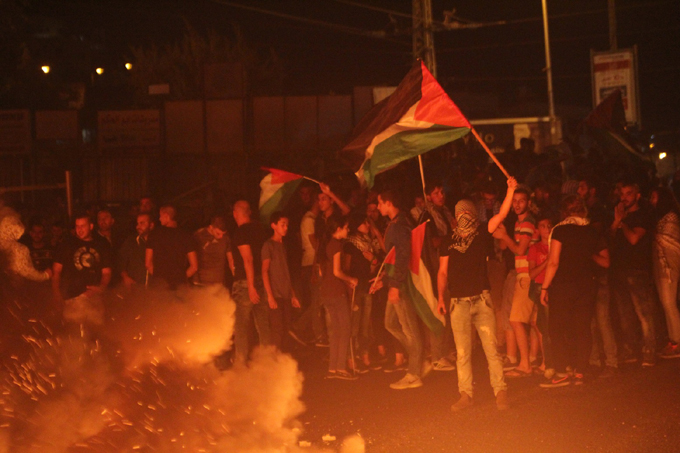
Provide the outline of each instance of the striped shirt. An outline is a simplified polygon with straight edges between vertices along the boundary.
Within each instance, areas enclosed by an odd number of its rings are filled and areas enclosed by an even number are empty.
[[[530,241],[529,246],[523,255],[515,255],[515,268],[518,276],[525,274],[529,275],[528,256],[528,250],[530,246],[540,241],[540,237],[537,229],[535,226],[535,219],[529,214],[521,221],[516,221],[514,229],[514,239],[517,244],[522,237],[529,237]]]

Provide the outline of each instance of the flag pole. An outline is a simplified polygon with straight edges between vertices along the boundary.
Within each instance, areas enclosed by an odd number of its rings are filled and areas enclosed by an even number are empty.
[[[419,153],[418,158],[422,185],[424,200],[424,202],[427,202],[426,187],[424,176],[424,170],[423,166],[422,155],[420,154]]]
[[[379,279],[381,273],[385,264],[386,260],[389,255],[391,251],[387,253],[387,254],[380,267],[369,290],[369,293],[372,293],[375,287],[376,283]]]
[[[302,176],[302,178],[310,181],[320,185],[320,182],[314,179],[310,178],[306,176]]]
[[[511,176],[507,171],[501,164],[474,128],[475,127],[471,127],[471,131],[478,141],[494,162],[498,167],[504,174],[508,180]]]

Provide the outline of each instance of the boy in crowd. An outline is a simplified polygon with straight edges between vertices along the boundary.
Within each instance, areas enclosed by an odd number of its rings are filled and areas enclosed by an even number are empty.
[[[549,360],[550,340],[548,334],[548,307],[540,304],[540,292],[545,276],[545,270],[547,266],[547,261],[549,253],[549,240],[552,228],[552,222],[550,218],[543,216],[538,219],[537,227],[540,237],[540,241],[531,246],[528,253],[529,273],[532,281],[530,291],[530,296],[538,310],[537,319],[532,325],[538,337],[542,352],[542,364],[538,367],[542,372],[546,372],[547,360]]]
[[[262,278],[267,297],[269,308],[270,329],[272,342],[278,349],[283,350],[283,334],[288,331],[291,319],[291,307],[299,310],[300,304],[292,287],[285,246],[282,239],[287,235],[289,219],[278,210],[270,217],[270,225],[274,234],[263,244],[261,253],[262,267]]]

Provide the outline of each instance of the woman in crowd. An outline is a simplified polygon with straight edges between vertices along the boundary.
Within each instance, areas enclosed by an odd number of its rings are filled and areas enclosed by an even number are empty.
[[[342,267],[342,240],[347,238],[349,230],[347,217],[330,217],[326,225],[326,231],[319,248],[320,253],[319,260],[322,267],[322,277],[320,295],[323,304],[328,313],[330,323],[328,327],[330,352],[327,378],[352,380],[357,378],[347,371],[347,353],[349,345],[351,331],[350,322],[350,304],[348,294],[348,286],[351,291],[358,285],[358,279],[345,274]]]
[[[680,357],[680,314],[677,303],[677,292],[680,273],[680,210],[678,203],[670,189],[664,187],[660,187],[653,190],[650,197],[650,202],[655,210],[657,221],[656,232],[653,244],[653,273],[657,291],[665,313],[668,332],[669,342],[659,355],[663,358],[673,358]]]

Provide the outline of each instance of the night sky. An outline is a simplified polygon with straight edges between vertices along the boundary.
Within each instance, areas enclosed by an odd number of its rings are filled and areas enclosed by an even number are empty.
[[[410,18],[352,5],[356,3],[410,14],[410,0],[138,0],[110,0],[106,2],[79,0],[45,0],[33,3],[27,14],[37,17],[57,19],[62,31],[83,35],[101,44],[101,60],[123,61],[131,45],[158,45],[176,40],[184,28],[185,21],[200,30],[215,30],[230,36],[236,24],[250,44],[261,52],[275,50],[285,66],[284,94],[350,93],[354,85],[396,85],[410,67],[412,43],[408,32]],[[457,16],[468,21],[485,23],[507,19],[510,24],[472,29],[437,32],[435,36],[439,80],[449,92],[466,92],[494,96],[498,99],[501,115],[519,102],[545,102],[547,98],[543,68],[545,64],[540,0],[517,0],[501,2],[488,0],[433,0],[433,20],[443,22],[444,11],[455,8]],[[677,82],[680,71],[680,1],[617,0],[618,39],[619,49],[638,44],[643,128],[649,132],[670,129],[677,130],[680,124],[680,92]],[[590,50],[608,50],[607,0],[548,1],[555,98],[559,115],[561,106],[591,107]],[[266,12],[293,16],[301,20],[274,16]],[[246,10],[233,5],[246,5],[263,11]],[[382,32],[383,38],[367,36],[370,32]]]

